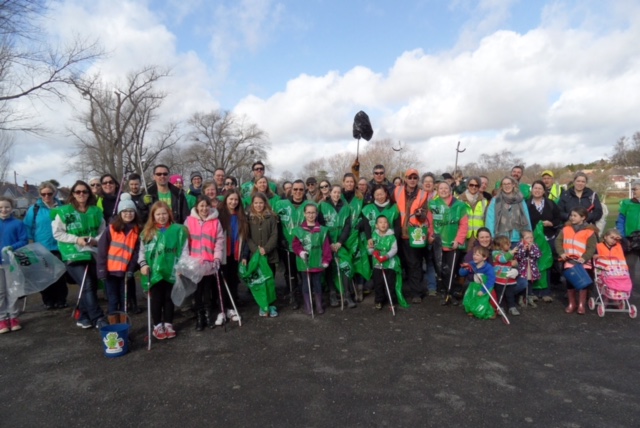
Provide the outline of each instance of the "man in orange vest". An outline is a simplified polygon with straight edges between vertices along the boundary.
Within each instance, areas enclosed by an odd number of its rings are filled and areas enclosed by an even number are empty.
[[[394,197],[400,213],[399,219],[401,232],[398,240],[402,264],[405,270],[406,280],[413,303],[421,303],[426,291],[422,283],[422,261],[427,250],[427,238],[433,235],[432,223],[428,209],[428,197],[427,193],[418,188],[419,174],[416,169],[408,169],[405,175],[405,185],[397,186],[394,190]]]

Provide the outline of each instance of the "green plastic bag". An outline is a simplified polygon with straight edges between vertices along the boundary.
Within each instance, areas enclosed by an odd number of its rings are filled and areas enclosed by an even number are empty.
[[[471,282],[464,296],[463,303],[466,312],[473,314],[476,318],[483,319],[490,319],[495,317],[495,311],[491,305],[490,298],[482,286],[482,285],[476,282]],[[483,291],[484,294],[480,296],[476,295],[479,291]]]
[[[276,301],[275,283],[274,276],[269,266],[267,258],[256,251],[249,261],[247,265],[239,264],[239,276],[245,283],[250,290],[257,304],[263,312],[268,312],[270,303]]]
[[[540,250],[542,255],[538,261],[538,267],[541,276],[539,280],[534,281],[532,285],[533,289],[548,289],[547,270],[551,268],[553,264],[553,256],[551,247],[546,239],[543,231],[544,227],[541,220],[537,225],[534,231],[534,241]]]

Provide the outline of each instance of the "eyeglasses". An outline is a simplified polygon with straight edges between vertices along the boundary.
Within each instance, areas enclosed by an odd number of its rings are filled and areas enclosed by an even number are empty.
[[[88,195],[89,193],[89,191],[87,190],[77,190],[73,192],[76,195],[80,195],[84,194]]]
[[[102,185],[113,185],[115,184],[114,181],[106,181],[102,182]]]
[[[304,188],[293,188],[292,191],[296,192],[300,191],[300,192],[304,191]]]
[[[233,182],[225,182],[224,184],[227,186],[229,186],[233,185]]]
[[[160,173],[155,173],[155,176],[167,176],[170,174],[166,172],[158,172]]]
[[[468,186],[466,187],[473,188],[477,188],[480,186],[477,184],[468,184]]]
[[[327,189],[330,187],[327,185],[322,185],[321,184],[320,189]]]
[[[94,183],[89,185],[92,187],[98,187],[102,185],[99,183]]]
[[[418,179],[418,176],[416,175],[412,175],[408,177],[407,178],[407,179],[416,180]]]
[[[252,170],[254,171],[264,171],[264,168],[262,167],[257,167]]]
[[[43,197],[49,196],[53,196],[53,192],[43,192],[39,194]]]
[[[122,213],[127,214],[135,214],[136,212],[135,210],[127,209],[125,210],[123,210]]]
[[[377,175],[383,175],[386,173],[383,171],[374,171],[374,173],[372,174]]]

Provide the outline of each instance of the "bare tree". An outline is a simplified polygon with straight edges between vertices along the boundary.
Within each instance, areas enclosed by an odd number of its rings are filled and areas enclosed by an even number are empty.
[[[44,130],[35,120],[31,110],[17,107],[16,101],[22,99],[46,101],[51,100],[65,100],[62,88],[71,83],[76,76],[82,73],[82,68],[103,54],[97,41],[90,42],[77,37],[67,46],[53,46],[49,44],[48,38],[42,29],[40,20],[47,10],[47,0],[2,0],[0,4],[0,130],[22,131],[39,133]]]
[[[640,132],[636,132],[631,138],[625,136],[618,139],[614,146],[613,152],[611,156],[611,162],[616,166],[621,166],[625,167],[634,166],[640,166]]]
[[[15,138],[13,134],[10,134],[5,131],[0,130],[0,182],[5,181],[7,173],[10,167],[11,163],[13,159],[13,150],[15,143]]]
[[[196,113],[189,119],[188,124],[190,128],[189,136],[193,143],[189,146],[190,160],[202,170],[213,174],[216,168],[223,168],[227,175],[237,177],[239,181],[250,179],[250,165],[257,160],[266,161],[268,157],[267,151],[270,147],[267,134],[254,123],[250,122],[245,116],[238,116],[228,111],[216,110],[208,113]]]
[[[71,129],[70,132],[77,138],[77,161],[71,166],[78,170],[89,169],[85,173],[97,172],[102,173],[109,173],[121,178],[126,171],[138,171],[142,174],[150,166],[154,164],[161,153],[177,144],[181,138],[177,123],[169,123],[159,130],[153,127],[157,118],[157,112],[167,94],[156,89],[155,84],[161,79],[169,75],[169,71],[155,66],[146,66],[141,69],[130,73],[124,83],[111,83],[102,81],[99,74],[86,79],[75,79],[73,84],[88,103],[88,110],[79,114],[77,120],[85,128],[81,130]]]

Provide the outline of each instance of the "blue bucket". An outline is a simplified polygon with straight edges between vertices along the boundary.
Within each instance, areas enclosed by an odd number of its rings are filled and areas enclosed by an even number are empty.
[[[563,275],[568,282],[576,289],[580,290],[586,288],[592,284],[592,280],[591,278],[582,264],[577,264],[572,267],[564,270]]]
[[[104,353],[105,356],[111,358],[119,357],[124,355],[128,352],[129,330],[130,326],[127,324],[114,324],[112,325],[107,325],[100,328],[100,332]]]

